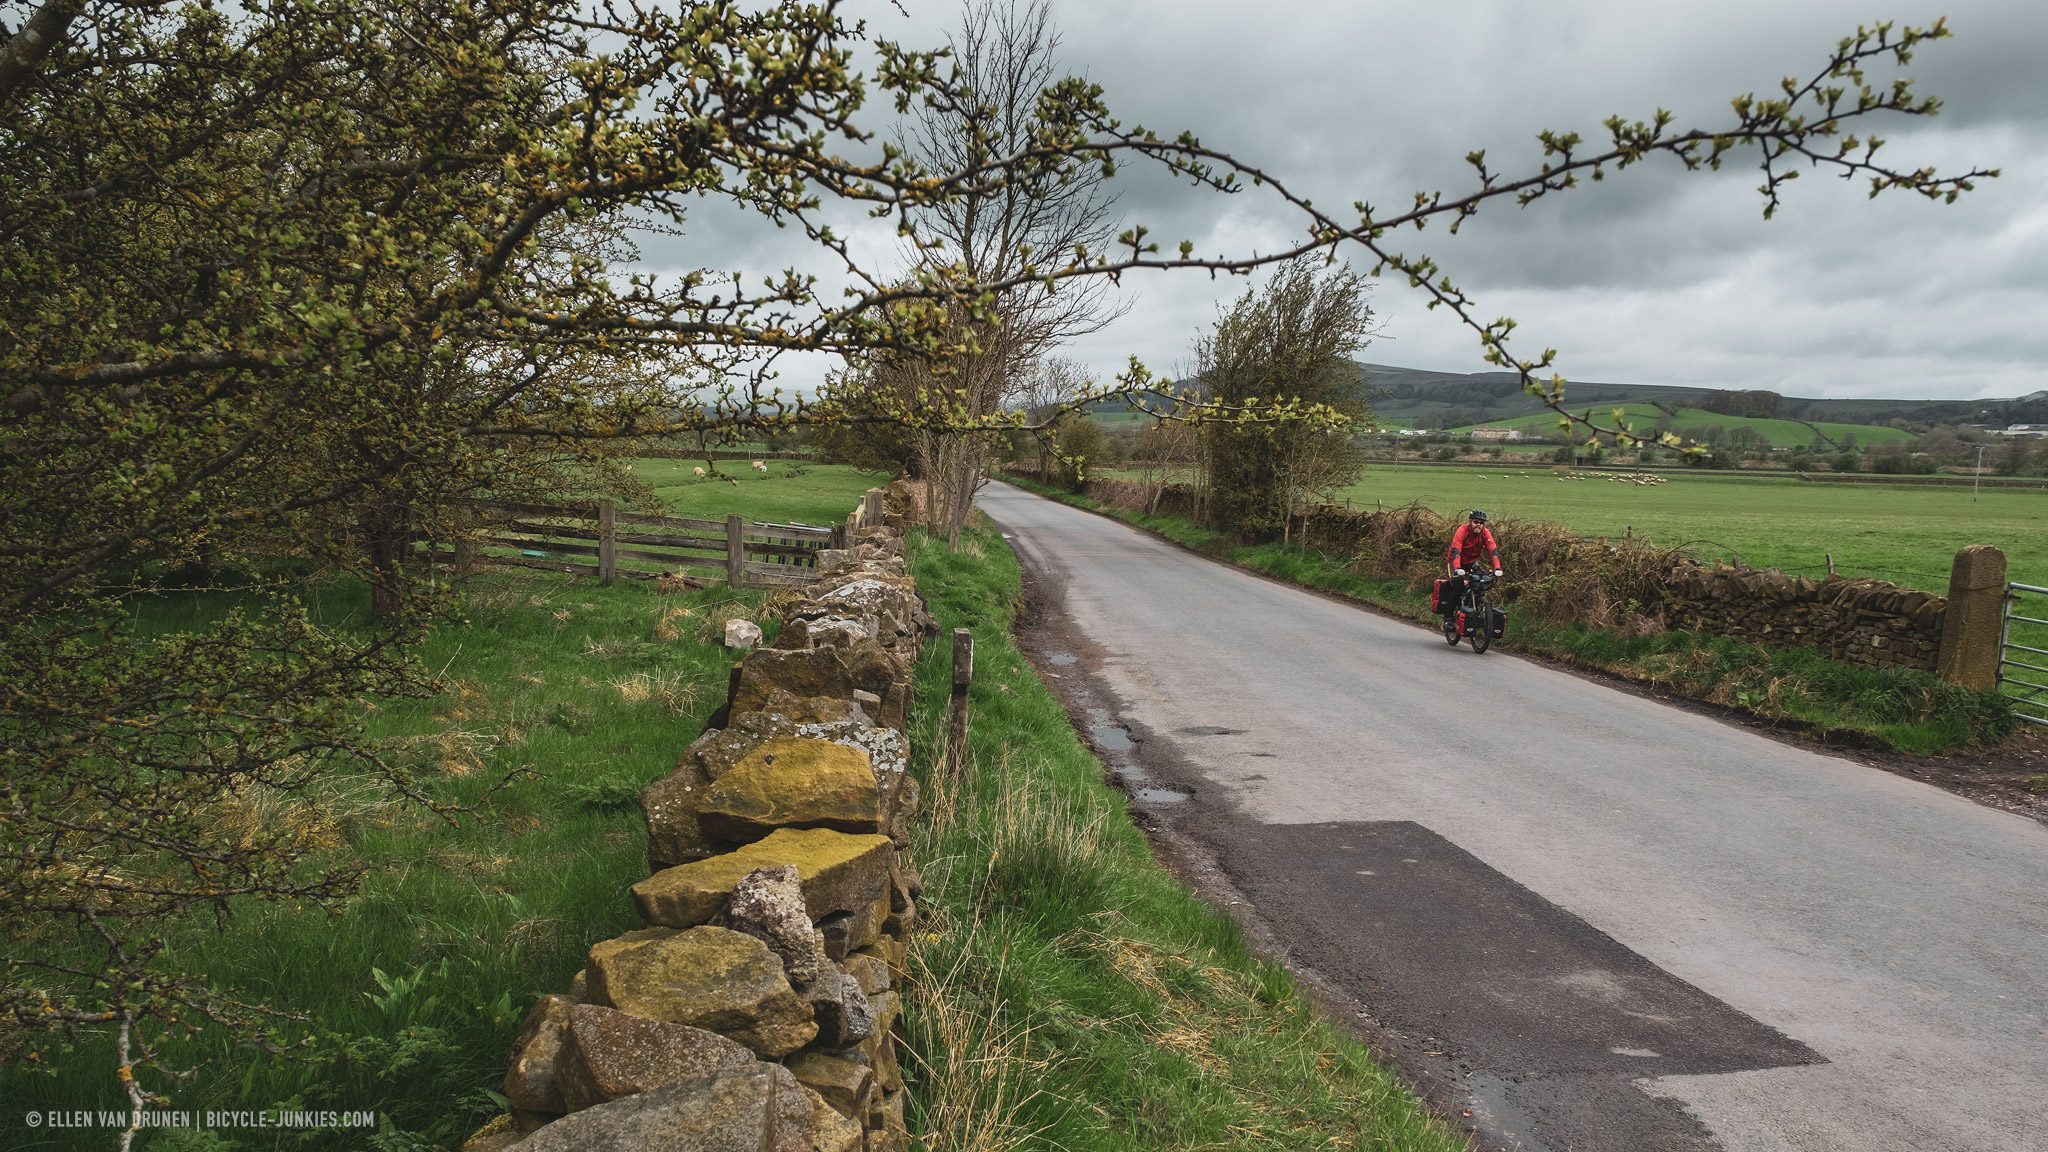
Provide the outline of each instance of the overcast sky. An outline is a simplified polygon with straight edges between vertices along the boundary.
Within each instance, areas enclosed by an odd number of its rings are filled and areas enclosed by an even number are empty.
[[[1067,69],[1101,84],[1123,119],[1171,135],[1183,129],[1272,171],[1322,204],[1398,206],[1423,189],[1457,193],[1472,183],[1461,157],[1480,147],[1498,172],[1525,173],[1541,162],[1535,132],[1573,129],[1599,141],[1606,115],[1644,118],[1663,105],[1685,126],[1725,123],[1728,98],[1817,70],[1839,38],[1878,18],[1922,25],[1945,13],[1956,37],[1924,48],[1906,72],[1947,105],[1939,118],[1877,124],[1892,164],[2001,168],[2005,174],[1949,207],[1895,194],[1868,202],[1864,188],[1811,172],[1789,187],[1777,218],[1762,220],[1758,171],[1742,156],[1722,175],[1687,174],[1663,160],[1521,210],[1503,201],[1448,237],[1436,227],[1401,242],[1410,253],[1428,251],[1477,300],[1482,317],[1515,316],[1522,355],[1555,346],[1568,379],[1774,389],[1801,396],[1988,397],[2048,389],[2048,92],[2039,53],[2048,48],[2048,3],[1958,0],[1935,6],[1886,0],[1721,0],[1717,3],[1478,0],[1436,5],[1328,0],[1053,0]],[[1128,278],[1129,315],[1068,353],[1108,376],[1134,354],[1162,372],[1185,362],[1193,338],[1246,281],[1154,273]],[[1122,183],[1121,210],[1167,243],[1190,238],[1200,253],[1274,249],[1300,233],[1294,218],[1255,191],[1224,198],[1140,174]],[[1365,360],[1449,371],[1484,371],[1475,338],[1396,279],[1373,289],[1384,330]],[[873,34],[919,45],[939,43],[959,8],[942,0],[901,0],[907,17],[883,2],[859,6]],[[650,246],[648,263],[758,264],[801,250],[698,233],[681,247]],[[809,385],[818,365],[787,364],[787,383]]]

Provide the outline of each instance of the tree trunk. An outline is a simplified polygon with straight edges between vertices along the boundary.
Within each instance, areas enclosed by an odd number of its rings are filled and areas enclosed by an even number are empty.
[[[405,532],[387,524],[368,525],[366,531],[372,616],[379,619],[389,618],[400,610],[404,598],[404,564]]]

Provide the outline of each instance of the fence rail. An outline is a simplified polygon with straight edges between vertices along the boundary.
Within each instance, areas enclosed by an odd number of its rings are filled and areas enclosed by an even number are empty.
[[[618,511],[611,501],[558,505],[485,501],[475,505],[479,529],[449,544],[426,543],[420,552],[426,559],[464,570],[477,566],[517,567],[594,577],[608,585],[618,579],[678,579],[691,585],[769,588],[804,584],[811,579],[820,549],[846,546],[862,528],[881,520],[881,489],[871,489],[843,523],[829,526],[751,522],[736,514],[717,520]]]
[[[2048,588],[2010,582],[2006,590],[2001,631],[1998,676],[1998,690],[2011,699],[2014,716],[2029,723],[2048,726]]]

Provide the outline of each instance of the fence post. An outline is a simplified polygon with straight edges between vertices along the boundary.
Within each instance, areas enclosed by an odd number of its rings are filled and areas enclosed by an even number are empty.
[[[1960,550],[1954,558],[1937,660],[1937,674],[1943,681],[1983,691],[1996,691],[2007,578],[2007,558],[2001,550],[1987,545],[1973,545]]]
[[[968,628],[956,628],[953,633],[952,654],[952,683],[949,712],[949,735],[945,762],[950,770],[956,770],[965,759],[968,731],[968,701],[973,675],[973,636]]]
[[[883,513],[883,490],[879,488],[870,488],[866,493],[864,500],[866,515],[867,526],[877,526],[882,523]]]
[[[744,524],[742,516],[735,514],[728,516],[726,523],[727,535],[726,552],[728,586],[735,588],[743,587],[745,581]]]
[[[830,540],[828,546],[833,549],[842,549],[846,548],[847,528],[843,522],[832,526]]]
[[[601,584],[609,586],[616,580],[616,508],[614,500],[606,499],[598,503],[599,552],[598,559],[599,576]]]
[[[474,573],[476,566],[476,547],[474,539],[465,533],[457,535],[454,542],[453,568],[456,576],[465,578]]]

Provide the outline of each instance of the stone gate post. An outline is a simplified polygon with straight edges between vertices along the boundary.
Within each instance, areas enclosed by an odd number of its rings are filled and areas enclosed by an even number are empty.
[[[1938,656],[1937,673],[1941,680],[1984,691],[1993,691],[1996,687],[2004,597],[2007,583],[2007,558],[1999,548],[1976,544],[1960,550],[1954,558]]]

